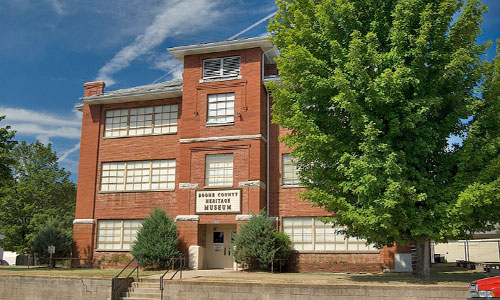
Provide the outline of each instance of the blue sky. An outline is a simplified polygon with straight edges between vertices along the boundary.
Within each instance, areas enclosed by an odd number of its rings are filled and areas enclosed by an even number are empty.
[[[166,48],[176,46],[228,39],[274,12],[276,8],[273,0],[250,1],[238,0],[33,0],[1,0],[0,5],[0,114],[8,116],[0,126],[10,125],[17,131],[16,140],[51,142],[60,159],[60,164],[73,173],[72,178],[75,182],[78,168],[80,129],[80,114],[74,111],[74,106],[82,95],[84,82],[102,79],[106,81],[108,90],[112,90],[151,83],[160,78],[167,80],[181,75],[181,69],[177,62],[167,53]],[[486,16],[480,41],[500,39],[500,0],[483,0],[491,9]],[[240,35],[239,37],[259,36],[265,34],[266,21]],[[486,57],[491,60],[494,54],[493,47]]]

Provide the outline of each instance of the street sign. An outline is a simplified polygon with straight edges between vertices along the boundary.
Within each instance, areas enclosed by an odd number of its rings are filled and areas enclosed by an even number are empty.
[[[49,246],[48,247],[48,253],[50,254],[54,254],[55,252],[55,246],[51,246],[53,245]]]

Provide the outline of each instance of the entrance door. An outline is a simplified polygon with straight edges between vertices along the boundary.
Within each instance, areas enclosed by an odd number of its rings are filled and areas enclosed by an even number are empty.
[[[206,261],[208,269],[224,268],[228,268],[232,269],[234,265],[234,260],[232,256],[233,244],[233,237],[236,232],[236,225],[227,225],[207,225],[206,240]]]

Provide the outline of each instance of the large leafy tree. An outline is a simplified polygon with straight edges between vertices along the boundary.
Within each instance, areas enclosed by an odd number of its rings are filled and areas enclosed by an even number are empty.
[[[7,193],[0,198],[0,232],[6,236],[1,242],[3,248],[20,253],[33,253],[33,238],[41,225],[51,217],[60,220],[67,228],[71,228],[71,222],[74,212],[76,192],[76,186],[69,180],[70,173],[59,167],[56,154],[53,152],[50,143],[46,146],[39,142],[31,143],[22,142],[13,149],[12,154],[15,160],[12,170],[14,178],[13,184],[8,189]]]
[[[455,221],[450,223],[451,229],[460,232],[462,226],[466,227],[470,232],[480,231],[486,229],[494,229],[500,219],[500,56],[498,55],[491,63],[486,63],[486,80],[481,90],[482,96],[475,104],[474,115],[470,123],[471,127],[467,133],[467,137],[464,141],[457,175],[456,188],[460,193],[456,206],[451,211],[451,215],[455,217]],[[496,53],[500,53],[499,45]]]
[[[470,224],[462,223],[451,226],[450,222],[456,221],[458,191],[454,183],[460,160],[460,147],[449,147],[448,140],[451,135],[463,135],[468,125],[461,121],[471,116],[477,88],[483,76],[483,63],[480,57],[489,44],[475,45],[486,6],[476,0],[277,0],[278,10],[269,27],[273,41],[281,52],[277,62],[282,82],[270,85],[274,100],[272,121],[292,131],[284,140],[297,158],[302,182],[308,188],[303,197],[335,214],[331,221],[339,225],[347,225],[346,234],[364,238],[381,246],[416,241],[420,260],[418,274],[429,277],[429,262],[422,254],[430,255],[428,246],[431,239],[439,241],[468,234]]]

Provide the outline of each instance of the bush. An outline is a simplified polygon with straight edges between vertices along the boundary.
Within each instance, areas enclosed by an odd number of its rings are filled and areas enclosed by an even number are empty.
[[[284,259],[288,259],[290,256],[293,246],[291,240],[289,236],[283,232],[275,232],[275,248],[277,251],[275,255],[275,258]]]
[[[52,257],[59,258],[71,257],[72,243],[72,233],[70,229],[64,227],[63,223],[61,221],[54,219],[50,219],[42,225],[41,225],[38,231],[35,235],[33,244],[34,250],[36,254],[42,257],[49,257],[50,255],[48,252],[48,246],[55,246],[55,252]]]
[[[169,267],[172,258],[175,258],[179,256],[178,245],[179,241],[177,235],[176,226],[173,219],[168,217],[165,211],[156,207],[150,214],[150,217],[145,219],[142,223],[142,228],[138,231],[136,240],[133,244],[131,253],[137,260],[140,266],[144,267],[146,266],[164,269]]]
[[[266,218],[265,214],[262,210],[258,215],[254,214],[247,223],[241,226],[239,234],[235,235],[233,256],[236,262],[251,265],[256,261],[261,269],[268,269],[273,259],[279,257],[287,258],[290,252],[291,244],[290,239],[283,233],[276,232],[271,221]]]

